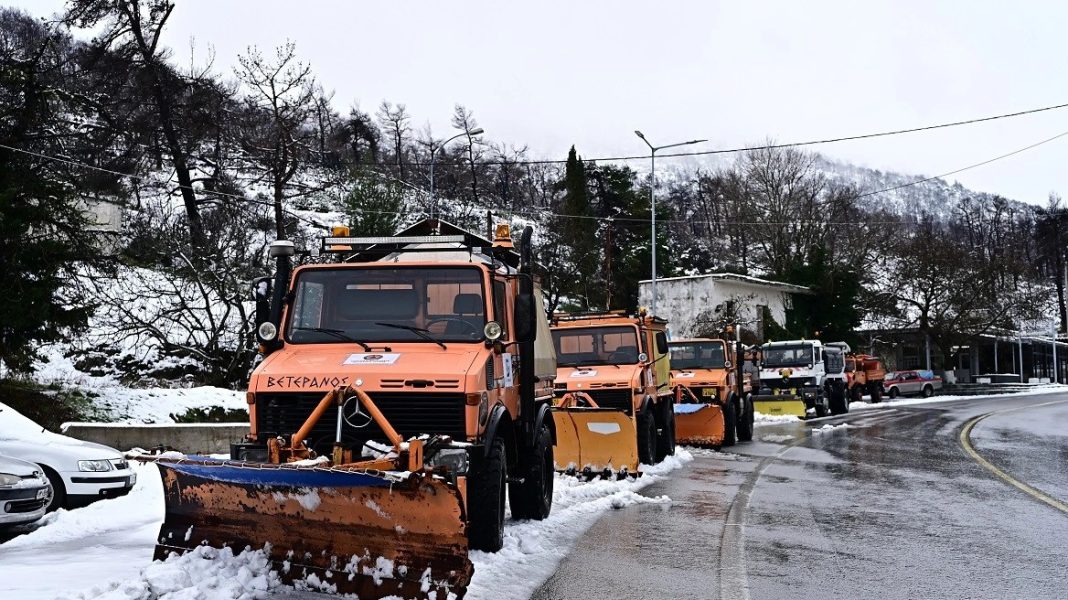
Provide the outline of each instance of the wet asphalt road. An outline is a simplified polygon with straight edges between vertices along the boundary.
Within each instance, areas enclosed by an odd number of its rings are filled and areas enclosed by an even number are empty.
[[[1068,392],[1054,395],[975,399],[926,405],[858,410],[848,415],[788,425],[758,426],[754,442],[731,447],[729,454],[702,452],[680,472],[643,490],[646,495],[666,494],[673,499],[672,505],[636,505],[605,515],[581,538],[556,571],[532,596],[540,600],[603,597],[615,600],[654,598],[852,599],[859,598],[1068,598],[1068,512],[1041,502],[991,473],[965,451],[959,438],[962,427],[973,417],[1001,410],[976,423],[969,439],[977,452],[1011,478],[1064,503],[1068,502]],[[813,431],[828,424],[848,424],[819,434]]]

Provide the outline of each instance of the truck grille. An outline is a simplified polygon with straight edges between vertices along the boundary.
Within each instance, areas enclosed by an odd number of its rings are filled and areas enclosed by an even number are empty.
[[[404,438],[422,434],[448,435],[459,441],[466,441],[466,404],[464,395],[453,393],[375,392],[368,394],[397,432]],[[256,395],[256,418],[257,430],[262,439],[279,435],[288,436],[298,431],[325,394],[314,393],[268,393]],[[307,444],[320,454],[329,454],[336,435],[337,410],[333,409],[327,411],[313,429]],[[386,442],[385,436],[376,423],[372,422],[365,427],[355,428],[346,423],[342,423],[342,437],[344,445],[358,451],[367,440]]]
[[[607,390],[603,389],[597,390],[586,390],[586,393],[602,408],[609,408],[625,410],[629,415],[633,408],[632,391],[628,388]]]

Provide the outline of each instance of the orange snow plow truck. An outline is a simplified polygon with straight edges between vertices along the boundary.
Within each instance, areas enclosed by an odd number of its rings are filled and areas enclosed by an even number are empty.
[[[166,508],[155,557],[207,545],[218,547],[265,549],[281,577],[316,589],[366,598],[463,596],[473,572],[468,548],[493,552],[502,548],[507,493],[513,519],[543,519],[550,514],[553,488],[553,421],[550,411],[555,364],[545,316],[533,276],[529,227],[522,232],[517,253],[507,226],[499,226],[493,241],[431,219],[389,238],[350,238],[344,228],[323,240],[319,262],[292,268],[293,244],[287,241],[271,244],[277,274],[254,282],[259,342],[265,357],[251,376],[247,397],[251,423],[247,439],[232,446],[230,461],[193,457],[155,459],[163,475]]]
[[[753,432],[754,414],[748,375],[740,375],[742,369],[736,352],[731,352],[737,344],[721,339],[698,338],[692,339],[672,340],[669,344],[671,355],[671,381],[676,394],[675,419],[676,442],[682,444],[716,448],[733,445],[738,441],[751,441]]]
[[[554,315],[551,328],[558,368],[555,386],[557,399],[553,414],[557,435],[555,458],[557,470],[589,476],[616,476],[637,475],[639,463],[656,464],[675,451],[674,418],[668,350],[664,320],[647,315],[643,310],[637,317],[619,312]]]

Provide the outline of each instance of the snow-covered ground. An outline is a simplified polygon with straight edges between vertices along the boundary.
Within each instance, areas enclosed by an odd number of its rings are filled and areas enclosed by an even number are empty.
[[[128,496],[99,502],[78,510],[61,510],[48,516],[40,528],[0,545],[0,598],[88,600],[125,600],[248,599],[269,597],[269,590],[282,585],[267,568],[263,551],[247,551],[235,556],[231,552],[206,549],[162,562],[151,561],[155,540],[164,514],[162,485],[156,466],[138,464],[138,482]],[[552,514],[544,521],[508,522],[504,549],[498,553],[471,552],[476,571],[467,598],[524,598],[552,573],[579,537],[606,511],[641,503],[670,505],[670,498],[642,496],[640,490],[693,460],[688,451],[680,448],[676,455],[653,467],[643,466],[643,476],[634,480],[581,482],[573,477],[557,476]]]
[[[183,388],[133,388],[125,386],[111,376],[92,376],[77,369],[71,358],[66,356],[62,346],[50,346],[41,349],[47,360],[35,364],[34,380],[42,384],[55,384],[97,394],[93,404],[101,411],[109,415],[111,421],[130,423],[173,423],[170,414],[181,414],[192,408],[207,408],[219,406],[225,409],[248,409],[244,392],[206,386]]]

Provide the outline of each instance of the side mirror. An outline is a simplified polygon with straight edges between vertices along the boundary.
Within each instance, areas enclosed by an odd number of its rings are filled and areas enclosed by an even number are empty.
[[[669,349],[666,334],[663,332],[657,332],[655,336],[656,349],[658,354],[664,354],[668,353]]]
[[[524,343],[534,341],[536,336],[535,304],[533,296],[529,294],[520,293],[516,298],[514,304],[513,311],[515,319],[515,338],[517,342]]]

